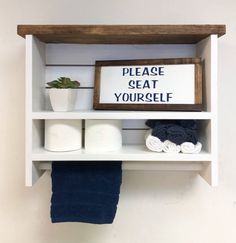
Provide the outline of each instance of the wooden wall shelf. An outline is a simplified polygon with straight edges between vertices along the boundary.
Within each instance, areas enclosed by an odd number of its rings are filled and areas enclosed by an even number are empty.
[[[43,42],[48,43],[66,43],[89,44],[194,44],[204,39],[210,35],[215,33],[219,37],[225,34],[226,30],[225,25],[18,25],[18,34],[25,38],[26,35],[33,35]]]
[[[211,185],[215,187],[218,183],[218,140],[217,131],[218,127],[217,110],[217,59],[218,37],[224,35],[226,30],[225,25],[18,25],[18,34],[26,39],[26,149],[25,153],[26,161],[26,185],[31,186],[38,180],[45,170],[50,169],[51,161],[60,160],[73,160],[77,161],[84,160],[123,160],[123,169],[134,170],[171,170],[178,171],[191,170],[195,171]],[[177,58],[201,58],[204,64],[203,83],[203,110],[198,112],[143,111],[94,111],[92,105],[94,86],[94,65],[96,60],[123,60]],[[83,149],[79,151],[59,153],[45,151],[44,146],[44,124],[47,119],[115,119],[122,120],[122,131],[123,145],[121,150],[112,153],[90,154]],[[204,147],[200,154],[175,154],[155,153],[148,150],[145,146],[144,136],[148,128],[144,125],[146,119],[196,119],[199,124],[199,140]],[[77,90],[79,99],[73,112],[53,112],[45,89],[46,83],[61,76],[68,76],[81,82],[81,88]],[[104,44],[102,45],[89,45],[91,44]],[[123,44],[121,45],[108,45],[110,44]]]

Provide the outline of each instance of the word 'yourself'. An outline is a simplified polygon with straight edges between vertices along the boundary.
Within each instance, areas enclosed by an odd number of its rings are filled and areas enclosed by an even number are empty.
[[[122,77],[132,77],[132,79],[128,80],[128,86],[126,87],[127,91],[123,93],[114,93],[115,98],[116,102],[149,102],[147,103],[156,102],[154,103],[163,102],[169,102],[173,97],[173,93],[162,93],[154,92],[157,90],[159,81],[156,77],[165,75],[164,68],[165,67],[153,66],[144,67],[128,67],[122,68]],[[144,93],[140,90],[145,90]],[[137,93],[135,90],[139,90]],[[149,79],[148,77],[153,77]],[[139,77],[136,79],[134,78]]]

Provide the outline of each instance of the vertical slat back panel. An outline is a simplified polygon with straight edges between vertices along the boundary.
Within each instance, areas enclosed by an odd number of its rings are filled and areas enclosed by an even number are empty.
[[[190,57],[195,57],[195,45],[135,45],[96,45],[76,44],[72,45],[66,44],[47,44],[47,49],[46,64],[51,65],[94,65],[96,60],[114,60],[137,59],[148,59],[167,58]]]
[[[122,131],[122,141],[124,145],[141,145],[145,144],[145,134],[147,130],[128,129]]]
[[[45,82],[48,82],[62,76],[70,77],[72,79],[81,81],[81,89],[78,89],[78,94],[75,108],[78,110],[85,110],[92,109],[95,68],[94,65],[96,60],[112,60],[151,59],[166,58],[189,57],[195,57],[195,45],[86,45],[76,44],[72,45],[64,44],[47,44],[46,49],[47,56],[46,57],[46,73]],[[148,128],[145,125],[145,120],[123,120],[123,144],[144,144],[144,135]],[[46,109],[50,110],[51,108],[48,96],[46,92]]]

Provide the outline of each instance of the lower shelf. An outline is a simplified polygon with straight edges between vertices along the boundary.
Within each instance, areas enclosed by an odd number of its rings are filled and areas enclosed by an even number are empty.
[[[209,163],[205,162],[179,162],[173,161],[169,164],[166,160],[165,162],[149,161],[141,162],[143,161],[130,161],[126,162],[122,162],[122,170],[135,171],[197,171],[199,172],[203,170],[210,162]],[[42,161],[44,162],[39,162],[38,169],[41,170],[51,170],[51,162]]]
[[[48,151],[43,148],[34,149],[32,155],[32,161],[64,161],[89,160],[96,161],[100,160],[105,161],[111,160],[134,161],[211,161],[212,157],[210,153],[203,151],[199,154],[167,153],[158,153],[150,151],[143,145],[124,145],[120,150],[113,152],[92,153],[88,153],[83,149],[71,152],[52,152]]]
[[[135,171],[139,170],[148,171],[148,170],[155,171],[195,171],[203,177],[210,185],[215,186],[217,185],[217,172],[216,174],[217,165],[212,154],[202,150],[200,154],[184,154],[180,153],[176,154],[166,153],[158,153],[149,151],[144,145],[124,145],[119,151],[102,153],[88,153],[83,149],[71,152],[51,152],[41,148],[34,149],[31,156],[32,161],[28,161],[26,168],[26,185],[31,186],[36,182],[45,171],[51,169],[51,161],[87,161],[92,163],[92,161],[114,161],[123,161],[122,165],[122,169]]]

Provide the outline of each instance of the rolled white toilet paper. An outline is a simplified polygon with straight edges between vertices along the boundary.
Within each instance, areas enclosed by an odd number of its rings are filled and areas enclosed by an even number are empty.
[[[82,120],[65,120],[59,119],[55,120],[53,119],[51,120],[45,120],[45,142],[44,146],[46,150],[53,151],[62,151],[60,152],[71,151],[81,149],[82,145]]]
[[[122,146],[122,122],[119,120],[86,120],[85,123],[85,148],[86,152],[93,153],[97,153],[113,151],[119,150]]]

